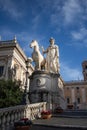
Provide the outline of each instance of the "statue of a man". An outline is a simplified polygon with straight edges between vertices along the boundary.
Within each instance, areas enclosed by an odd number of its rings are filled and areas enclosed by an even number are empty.
[[[59,67],[60,69],[59,64],[59,49],[57,45],[54,45],[55,41],[53,38],[50,38],[49,43],[50,41],[50,44],[47,49],[48,50],[43,51],[43,53],[47,53],[46,58],[47,67],[45,68],[50,72],[55,73],[59,73]]]

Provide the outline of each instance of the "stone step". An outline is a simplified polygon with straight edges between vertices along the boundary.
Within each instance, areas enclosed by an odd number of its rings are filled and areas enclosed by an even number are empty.
[[[64,116],[62,115],[71,116],[86,116],[87,118],[87,111],[65,111],[62,113],[57,113],[55,114],[54,112],[54,115],[61,115]]]
[[[51,125],[46,125],[34,124],[31,128],[31,130],[87,130],[87,127],[83,126],[85,127],[75,126],[71,126],[67,125],[69,126],[61,125],[63,126]]]

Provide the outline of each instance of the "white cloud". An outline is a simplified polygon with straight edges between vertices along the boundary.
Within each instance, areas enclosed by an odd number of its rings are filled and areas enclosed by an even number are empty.
[[[49,21],[50,19],[51,26],[56,26],[58,28],[64,25],[71,25],[71,23],[74,24],[78,22],[79,24],[79,19],[82,23],[83,16],[83,14],[85,19],[85,14],[84,7],[81,3],[80,0],[51,0],[51,1],[49,0],[41,2],[38,0],[39,5],[42,7],[44,13],[49,16]]]
[[[38,12],[39,16],[43,16],[43,14],[48,15],[49,19],[50,21],[51,19],[51,23],[55,24],[53,25],[57,25],[61,24],[62,21],[62,24],[68,24],[72,23],[74,24],[77,20],[78,24],[80,19],[81,23],[83,19],[86,20],[87,12],[87,1],[85,0],[43,0],[45,1],[36,0],[37,2],[37,6],[35,7],[38,7],[33,9],[32,7],[32,11],[35,13]],[[39,12],[36,10],[40,7],[41,7],[41,11]]]
[[[14,2],[16,1],[11,0],[0,0],[0,8],[4,11],[6,11],[4,12],[9,14],[7,15],[15,19],[19,18],[18,19],[22,17],[23,16],[23,12],[21,8],[21,11],[18,7],[18,4]]]
[[[38,25],[40,18],[42,18],[43,14],[46,15],[48,15],[50,22],[48,22],[55,26],[60,26],[62,22],[62,25],[73,23],[73,24],[77,21],[79,22],[80,19],[81,23],[83,19],[86,20],[87,12],[87,3],[86,5],[87,1],[85,0],[43,0],[45,1],[36,0],[37,5],[33,5],[32,4],[31,2],[31,6],[29,4],[29,8],[28,11],[33,13],[31,14],[34,16],[32,20],[34,24],[33,24],[35,27],[36,29],[36,25]],[[24,0],[21,0],[21,3],[13,0],[0,0],[0,9],[1,9],[7,13],[9,14],[9,16],[17,20],[18,19],[22,17],[24,17],[22,16],[27,14],[24,14],[23,10],[24,8],[23,4]],[[41,9],[38,13],[38,8],[42,8]],[[25,4],[26,3],[28,2],[25,0]],[[30,7],[32,6],[32,8]],[[36,20],[36,23],[35,22]]]
[[[79,0],[67,0],[64,4],[63,9],[62,7],[62,12],[64,16],[64,21],[67,23],[71,23],[76,21],[78,16],[81,15],[82,9],[82,7],[80,5]]]
[[[78,79],[82,80],[83,76],[82,78],[82,73],[79,69],[75,68],[71,68],[70,66],[65,63],[61,63],[61,73],[63,80],[67,81],[74,80],[78,80]]]
[[[41,3],[40,1],[40,4],[46,14],[48,14],[49,17],[50,15],[50,20],[52,24],[52,25],[60,27],[61,26],[66,25],[71,25],[72,22],[73,25],[77,24],[77,25],[84,22],[84,20],[87,20],[87,1],[85,0],[50,0],[52,1],[48,0]],[[62,25],[61,24],[62,22]]]
[[[35,15],[33,19],[32,20],[32,25],[33,23],[32,27],[33,31],[37,29],[39,25],[40,21],[40,17],[41,19],[40,15],[39,13],[39,15]]]
[[[76,40],[83,40],[83,42],[86,38],[87,40],[87,29],[83,27],[82,28],[81,27],[79,31],[75,31],[71,32],[72,38],[74,38]]]
[[[61,2],[62,4],[64,0],[60,1],[62,0],[47,0],[39,1],[41,0],[36,0],[38,4],[37,6],[41,8],[41,11],[38,13],[41,13],[41,15],[45,15],[48,16],[48,17],[50,21],[52,19],[53,21],[52,20],[53,24],[56,18],[58,22],[58,15],[60,15],[61,7]],[[55,17],[55,19],[54,19],[51,17]]]
[[[81,28],[77,31],[72,31],[71,34],[73,42],[73,45],[76,45],[80,47],[78,48],[83,47],[87,47],[87,29],[83,27]]]

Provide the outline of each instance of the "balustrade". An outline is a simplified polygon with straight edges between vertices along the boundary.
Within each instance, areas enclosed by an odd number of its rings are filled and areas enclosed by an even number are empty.
[[[26,105],[21,105],[12,107],[4,108],[0,109],[0,130],[12,130],[14,123],[14,122],[19,120],[20,119],[25,117],[30,119],[33,120],[39,115],[41,111],[46,109],[46,102],[42,102],[44,103],[38,103]]]

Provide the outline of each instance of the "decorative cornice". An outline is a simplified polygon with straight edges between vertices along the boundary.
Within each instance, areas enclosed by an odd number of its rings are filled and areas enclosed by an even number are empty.
[[[81,80],[82,81],[77,80],[79,81],[73,81],[65,82],[65,86],[76,85],[87,85],[87,81]]]
[[[16,42],[14,38],[13,40],[1,41],[0,42],[0,48],[7,48],[11,47],[14,48],[15,47],[18,51],[24,58],[26,61],[27,59],[27,57],[22,49],[19,45],[17,41]]]
[[[3,45],[11,44],[15,43],[14,40],[7,40],[5,41],[0,41],[0,46]]]

